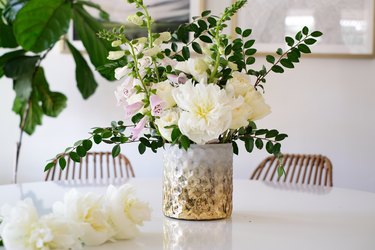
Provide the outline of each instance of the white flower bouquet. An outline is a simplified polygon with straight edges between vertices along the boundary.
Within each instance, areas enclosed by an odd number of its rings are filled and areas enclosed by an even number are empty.
[[[128,3],[136,5],[139,11],[127,19],[131,22],[148,30],[148,36],[129,40],[124,27],[100,32],[99,36],[112,42],[113,50],[107,58],[114,61],[98,70],[112,70],[118,80],[123,79],[123,83],[118,88],[115,93],[118,103],[125,109],[125,121],[112,122],[110,127],[93,129],[89,138],[79,141],[72,147],[67,148],[64,153],[59,154],[46,165],[46,170],[55,166],[58,161],[63,169],[66,163],[63,156],[69,154],[72,159],[78,162],[91,148],[92,144],[104,142],[114,145],[112,153],[115,158],[120,152],[120,143],[139,142],[139,151],[142,155],[148,147],[155,152],[167,143],[175,144],[187,150],[191,144],[232,143],[234,153],[238,154],[237,140],[243,141],[248,152],[252,152],[254,146],[262,150],[264,146],[269,153],[280,156],[280,142],[288,136],[275,130],[257,129],[254,122],[268,115],[271,111],[262,94],[266,77],[270,72],[283,73],[285,68],[293,68],[300,60],[302,54],[311,53],[309,46],[315,43],[322,33],[318,31],[310,32],[306,26],[293,37],[285,37],[288,48],[284,51],[278,48],[275,55],[268,55],[266,59],[269,64],[257,70],[251,68],[255,61],[256,51],[253,47],[255,40],[251,38],[252,29],[242,30],[239,26],[235,30],[239,37],[231,37],[223,33],[227,21],[248,1],[239,0],[225,10],[221,16],[212,15],[210,11],[204,11],[189,24],[181,25],[172,35],[168,32],[156,33],[152,30],[153,20],[142,0],[128,0]],[[278,172],[282,174],[282,169]]]

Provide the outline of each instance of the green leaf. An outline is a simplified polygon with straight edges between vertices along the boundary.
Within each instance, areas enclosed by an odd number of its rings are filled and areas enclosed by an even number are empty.
[[[108,63],[107,57],[110,51],[115,50],[108,41],[103,39],[98,39],[97,34],[100,30],[103,30],[103,25],[99,21],[95,19],[85,10],[83,8],[81,4],[73,4],[73,22],[75,29],[85,48],[88,53],[90,60],[95,67],[99,67]],[[102,76],[109,80],[114,80],[114,73],[108,74],[104,72],[100,72]]]
[[[112,132],[108,130],[106,131],[104,131],[101,136],[103,137],[101,138],[110,138],[112,136]]]
[[[207,11],[203,11],[201,14],[202,17],[204,17],[208,16],[211,12],[210,10],[205,10]]]
[[[251,65],[255,63],[256,59],[253,57],[249,57],[246,59],[246,63],[247,65]]]
[[[247,152],[251,153],[253,151],[254,145],[254,139],[250,137],[251,138],[246,138],[245,141],[245,148]]]
[[[45,115],[52,117],[57,117],[62,111],[66,106],[67,98],[64,94],[57,92],[51,92],[49,88],[49,85],[45,77],[44,71],[43,68],[39,67],[36,71],[34,78],[33,85],[35,90],[38,92],[39,98],[42,102],[42,108]]]
[[[276,136],[280,133],[276,130],[274,128],[273,130],[269,130],[266,134],[266,138],[271,138]]]
[[[188,47],[187,46],[183,46],[182,50],[182,54],[185,60],[188,60],[190,57],[190,52]]]
[[[200,54],[202,54],[202,50],[200,45],[196,42],[193,42],[192,45],[193,50],[197,53]]]
[[[75,73],[76,75],[77,86],[83,98],[86,99],[92,95],[95,91],[98,85],[91,70],[86,61],[81,54],[70,42],[66,40],[68,47],[72,54],[75,61],[76,67]]]
[[[312,45],[316,43],[318,41],[316,39],[312,38],[307,38],[309,39],[305,39],[304,42],[308,45]]]
[[[298,44],[298,50],[306,54],[312,53],[311,52],[311,51],[308,46],[304,44],[300,44],[299,46]]]
[[[244,47],[245,49],[249,48],[253,46],[255,42],[255,40],[247,40],[249,41],[245,42]]]
[[[119,144],[115,145],[112,149],[112,154],[113,158],[117,157],[120,153],[121,152],[121,148]]]
[[[2,18],[2,12],[3,12],[0,8],[0,47],[5,48],[13,48],[18,47],[18,44],[14,36],[12,26],[10,25],[5,24]]]
[[[285,139],[285,138],[289,136],[285,134],[280,134],[276,136],[275,139],[277,141],[281,141]]]
[[[293,46],[295,42],[293,38],[288,36],[284,38],[286,39],[285,40],[288,46],[291,47]]]
[[[199,38],[200,40],[206,43],[212,43],[212,39],[209,37],[205,35],[201,35]]]
[[[198,20],[198,25],[199,25],[201,30],[206,30],[208,28],[207,24],[204,20],[200,19],[202,20]]]
[[[232,141],[233,153],[237,155],[239,154],[239,151],[237,143],[234,141]]]
[[[258,149],[262,149],[264,145],[262,139],[258,138],[257,140],[256,138],[255,144]]]
[[[45,167],[44,170],[44,172],[45,172],[49,170],[55,166],[55,163],[53,162],[48,163]]]
[[[276,54],[281,55],[283,54],[283,50],[280,48],[278,48],[276,52]]]
[[[183,149],[187,150],[190,146],[190,142],[189,138],[184,135],[183,134],[180,138],[180,143]]]
[[[275,57],[271,55],[267,55],[266,58],[267,62],[271,63],[271,64],[275,63]]]
[[[287,68],[294,68],[294,66],[292,62],[290,62],[292,61],[286,58],[284,58],[280,60],[281,65],[282,65]]]
[[[4,66],[6,62],[17,57],[24,55],[25,51],[23,50],[17,50],[15,51],[9,52],[4,54],[1,56],[0,57],[0,79],[4,74]]]
[[[140,143],[138,146],[138,150],[141,155],[145,153],[144,152],[146,151],[146,146],[144,144]]]
[[[59,165],[62,170],[64,170],[66,166],[66,161],[64,157],[65,156],[63,156],[59,158]]]
[[[268,153],[273,154],[273,143],[270,141],[269,140],[266,144],[266,149]]]
[[[175,52],[177,52],[178,48],[177,44],[174,42],[172,42],[171,47],[171,49]]]
[[[85,157],[87,152],[83,146],[81,145],[82,146],[78,146],[76,150],[78,155],[81,157]]]
[[[93,137],[95,143],[98,144],[102,142],[102,138],[99,134],[95,134]]]
[[[306,26],[304,26],[302,30],[302,32],[304,35],[308,35],[309,31],[308,27]]]
[[[284,70],[281,66],[277,65],[274,65],[271,69],[273,72],[278,73],[283,73],[284,71]]]
[[[277,171],[278,177],[284,176],[283,175],[285,174],[285,170],[284,170],[283,166],[279,166],[277,167]]]
[[[266,129],[258,129],[255,133],[255,135],[262,135],[267,133],[269,131]]]
[[[179,128],[174,128],[172,131],[171,136],[172,142],[175,142],[181,135],[181,130],[180,132]]]
[[[273,150],[273,154],[276,155],[280,153],[281,145],[280,143],[276,143],[275,145],[274,143]]]
[[[86,151],[89,151],[91,149],[93,144],[91,140],[85,139],[87,140],[83,140],[82,146],[84,147]]]
[[[145,116],[143,114],[139,113],[135,114],[131,119],[131,121],[135,124],[136,124]]]
[[[7,23],[8,23],[11,25],[12,25],[15,19],[17,14],[23,7],[26,3],[30,1],[31,0],[8,0],[2,2],[7,2],[4,7],[3,14],[3,16]]]
[[[245,52],[245,54],[248,56],[253,55],[258,51],[256,49],[250,48],[252,49],[247,49]]]
[[[14,34],[18,42],[24,49],[32,51],[36,53],[46,50],[59,40],[61,36],[67,33],[71,16],[71,5],[68,1],[62,0],[56,0],[52,1],[48,0],[30,0],[18,13],[13,26]]]
[[[32,56],[34,57],[26,56],[20,56],[10,60],[5,63],[4,68],[4,72],[6,76],[13,79],[14,86],[13,87],[16,93],[16,96],[22,100],[28,100],[31,94],[32,90],[32,78],[35,70],[35,66],[38,60],[39,60],[39,56]]]
[[[80,162],[80,157],[77,153],[72,151],[72,152],[69,153],[70,158],[75,162]]]
[[[104,10],[102,9],[100,5],[89,1],[78,1],[81,3],[86,6],[93,8],[99,11],[99,17],[103,19],[103,21],[110,21],[109,18],[109,13],[108,13]]]
[[[319,37],[323,35],[323,33],[319,31],[315,31],[311,33],[311,36],[314,37]]]
[[[242,33],[242,29],[240,27],[236,27],[235,30],[235,32],[239,35],[243,34]]]
[[[245,29],[247,30],[243,31],[242,35],[243,37],[247,37],[251,35],[252,31],[251,29]]]
[[[300,31],[295,35],[295,39],[299,41],[302,39],[302,32]]]

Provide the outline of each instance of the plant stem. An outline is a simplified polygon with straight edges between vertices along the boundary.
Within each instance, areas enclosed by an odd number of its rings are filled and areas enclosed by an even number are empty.
[[[28,100],[26,108],[22,116],[22,118],[20,128],[20,134],[18,142],[16,144],[16,156],[14,168],[13,177],[13,183],[15,184],[17,183],[17,179],[19,163],[19,158],[21,150],[22,144],[23,135],[26,122],[27,119],[30,111],[31,101],[31,95]],[[40,66],[41,62],[45,59],[48,53],[52,50],[53,46],[51,46],[39,59],[36,64],[35,67],[32,77],[31,82],[33,82],[37,70]]]

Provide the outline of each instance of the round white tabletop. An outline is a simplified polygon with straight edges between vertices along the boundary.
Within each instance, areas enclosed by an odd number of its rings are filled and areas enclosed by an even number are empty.
[[[234,180],[233,213],[231,219],[201,222],[183,221],[163,217],[161,210],[161,179],[129,179],[137,191],[137,196],[144,201],[148,201],[153,210],[151,221],[147,222],[141,229],[141,233],[136,239],[105,244],[98,247],[88,247],[84,249],[200,249],[258,249],[286,249],[290,250],[297,249],[310,249],[371,250],[375,249],[375,194],[371,193],[338,188],[328,188],[274,184],[265,182],[244,180]],[[40,182],[0,186],[0,206],[6,203],[14,204],[19,200],[28,197],[32,198],[41,214],[50,212],[53,202],[62,199],[64,193],[71,188],[76,188],[82,192],[94,192],[103,193],[108,184],[100,184],[61,182]]]

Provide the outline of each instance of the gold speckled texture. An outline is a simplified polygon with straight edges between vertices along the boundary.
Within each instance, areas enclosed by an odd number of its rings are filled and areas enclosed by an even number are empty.
[[[233,177],[233,156],[231,144],[208,144],[204,145],[192,145],[188,150],[180,149],[176,146],[170,146],[164,153],[163,199],[163,211],[165,216],[178,219],[193,220],[211,220],[227,218],[231,217],[232,207],[232,194],[233,186],[232,181]]]

